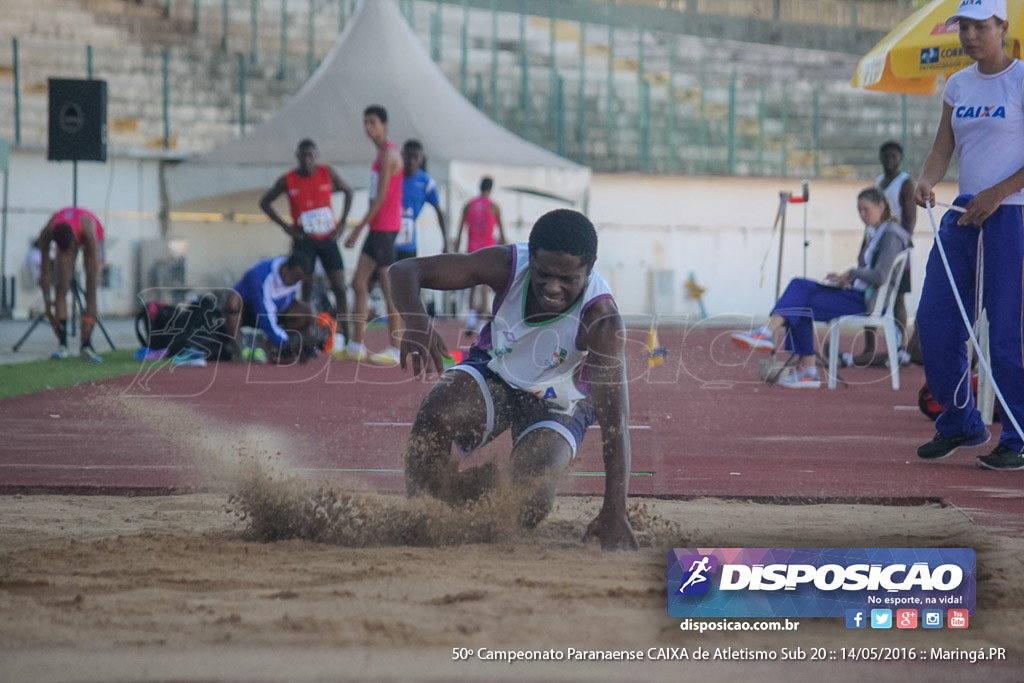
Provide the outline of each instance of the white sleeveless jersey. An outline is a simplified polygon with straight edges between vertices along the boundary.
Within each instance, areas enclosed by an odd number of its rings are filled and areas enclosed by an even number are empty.
[[[908,172],[902,171],[895,177],[889,185],[883,188],[882,184],[885,179],[884,173],[877,176],[875,184],[883,193],[889,206],[892,217],[899,223],[902,218],[902,206],[900,201],[900,197],[903,185],[910,176]]]
[[[612,298],[610,287],[600,275],[593,271],[581,297],[562,315],[542,323],[530,323],[523,320],[529,283],[529,253],[527,244],[516,244],[513,253],[513,275],[506,289],[496,301],[492,320],[483,330],[475,347],[487,351],[491,357],[487,367],[512,386],[529,392],[569,412],[578,401],[585,399],[589,393],[588,378],[581,372],[588,352],[576,349],[581,321],[586,310],[597,300]]]

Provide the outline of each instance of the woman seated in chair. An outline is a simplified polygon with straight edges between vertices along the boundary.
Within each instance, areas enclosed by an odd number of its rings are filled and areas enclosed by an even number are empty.
[[[910,245],[910,236],[892,217],[884,195],[874,186],[861,191],[857,198],[858,211],[870,236],[856,266],[841,274],[830,273],[823,282],[802,278],[792,280],[774,307],[768,324],[747,332],[736,332],[730,336],[735,344],[745,349],[769,352],[775,350],[775,335],[787,326],[786,347],[798,357],[798,365],[793,373],[780,379],[778,384],[790,388],[819,388],[821,383],[815,359],[814,321],[828,321],[844,315],[863,314],[872,310],[876,298],[886,285],[885,281],[897,256]]]

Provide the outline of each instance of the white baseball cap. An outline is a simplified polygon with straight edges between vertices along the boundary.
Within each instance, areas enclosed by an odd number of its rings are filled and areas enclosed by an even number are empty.
[[[1004,22],[1007,18],[1007,9],[1005,0],[961,0],[956,13],[947,19],[947,24],[955,22],[962,18],[977,20],[985,20],[991,17],[996,17]]]

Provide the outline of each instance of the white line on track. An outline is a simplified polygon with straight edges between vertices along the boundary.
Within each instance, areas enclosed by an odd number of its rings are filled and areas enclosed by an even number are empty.
[[[363,422],[364,426],[373,427],[411,427],[413,423],[411,422]],[[646,425],[631,425],[627,428],[631,430],[648,430],[652,429],[652,426]],[[591,425],[590,428],[595,429],[599,428],[599,425]]]
[[[0,463],[0,468],[54,469],[69,470],[95,470],[99,469],[120,470],[153,470],[160,469],[175,470],[186,469],[181,465],[126,465],[122,464],[110,465],[76,465],[62,464],[56,465],[50,464],[28,463]]]

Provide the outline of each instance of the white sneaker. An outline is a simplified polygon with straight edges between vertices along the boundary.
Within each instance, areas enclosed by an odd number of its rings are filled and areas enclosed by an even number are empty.
[[[817,389],[821,387],[821,381],[816,367],[810,368],[797,368],[794,372],[783,377],[778,382],[779,385],[787,388],[802,389]]]
[[[51,354],[50,358],[56,360],[66,359],[70,356],[70,352],[66,346],[59,346],[59,348]]]
[[[351,342],[331,354],[335,357],[344,360],[361,362],[367,360],[368,356],[366,349],[362,344],[356,344]]]
[[[904,349],[898,349],[897,354],[898,363],[900,368],[907,367],[911,364],[912,360],[909,352]],[[888,368],[891,366],[887,358],[885,362],[885,367]]]
[[[375,364],[385,366],[393,366],[399,364],[400,356],[400,350],[394,347],[390,347],[382,352],[369,355],[369,361]]]
[[[732,342],[741,348],[763,352],[770,352],[774,350],[774,340],[770,330],[764,327],[746,332],[735,332],[730,335]]]

